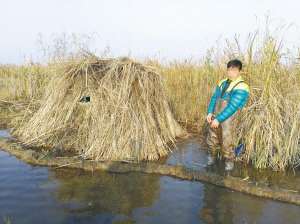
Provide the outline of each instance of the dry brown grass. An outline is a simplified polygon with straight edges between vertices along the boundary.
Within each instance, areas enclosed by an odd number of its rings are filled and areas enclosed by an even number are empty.
[[[105,136],[95,140],[95,144],[102,144],[103,138],[113,139],[115,135],[122,136],[122,144],[128,147],[136,148],[133,143],[138,136],[152,130],[162,130],[162,140],[155,140],[153,136],[143,144],[163,145],[172,136],[164,123],[156,123],[147,119],[157,112],[157,119],[166,120],[160,116],[163,105],[155,96],[162,95],[164,100],[169,102],[175,119],[186,127],[195,126],[199,132],[204,125],[208,101],[218,80],[225,77],[226,70],[225,65],[228,59],[239,58],[244,62],[243,76],[250,85],[251,93],[249,102],[243,110],[239,125],[239,141],[244,142],[247,149],[243,159],[258,168],[265,168],[269,167],[275,170],[283,170],[289,167],[298,167],[300,159],[300,122],[300,72],[299,63],[294,56],[284,54],[280,41],[268,36],[261,41],[254,38],[249,41],[248,47],[242,51],[237,40],[215,56],[209,54],[204,60],[196,62],[173,62],[163,66],[158,62],[150,62],[158,69],[164,80],[152,81],[153,85],[145,79],[138,82],[145,89],[149,88],[149,92],[143,92],[141,97],[156,109],[151,111],[140,102],[131,97],[130,105],[135,105],[140,108],[146,108],[145,113],[128,117],[116,116],[114,122],[112,118],[116,107],[121,108],[123,112],[134,111],[134,109],[128,109],[124,98],[119,102],[116,97],[121,90],[124,96],[139,90],[129,88],[127,84],[122,86],[110,75],[101,81],[107,91],[89,93],[93,99],[107,96],[112,103],[105,103],[101,101],[95,101],[95,107],[103,107],[103,115],[96,119],[90,114],[95,113],[94,102],[89,105],[78,104],[78,98],[86,93],[83,87],[85,80],[84,72],[90,62],[81,61],[75,65],[71,64],[72,69],[64,67],[57,73],[50,84],[46,86],[47,81],[38,75],[33,78],[44,80],[42,85],[37,85],[39,91],[31,91],[27,84],[32,77],[24,75],[22,79],[14,75],[7,75],[2,80],[11,79],[24,94],[15,94],[15,90],[9,92],[10,98],[20,100],[39,97],[29,97],[31,92],[37,95],[45,90],[49,100],[39,111],[41,119],[39,121],[32,118],[30,129],[21,129],[24,133],[19,132],[20,135],[37,136],[34,140],[40,144],[49,144],[47,137],[41,135],[48,130],[47,136],[52,135],[53,144],[65,144],[64,140],[68,139],[68,147],[78,147],[79,142],[86,142],[82,147],[82,151],[89,148],[97,135],[93,134],[88,139],[86,135],[80,134],[90,129],[95,134],[104,126],[94,127],[100,119],[112,119],[110,125]],[[120,74],[132,72],[131,67],[123,61],[111,65],[111,72],[117,70],[122,63],[126,64],[125,69]],[[147,121],[147,130],[134,129],[134,125],[141,121]],[[51,116],[43,114],[53,108],[57,107],[57,111],[64,111],[61,115],[55,113]],[[79,121],[86,120],[82,123],[81,130],[67,122],[74,120]],[[133,73],[128,80],[120,79],[124,83],[133,84],[137,74]],[[72,138],[76,135],[63,131],[67,123],[79,138]],[[117,125],[124,124],[136,132],[131,134]],[[75,73],[79,71],[84,74],[75,78],[68,73]],[[31,110],[34,111],[38,101],[34,100],[31,104]],[[40,127],[43,119],[47,121],[48,128]],[[89,85],[93,85],[93,79],[89,75]],[[289,63],[284,63],[286,56],[290,57]],[[68,94],[66,83],[71,83]],[[57,63],[54,67],[61,67],[61,63]],[[49,66],[46,71],[52,70],[53,66]],[[68,95],[68,100],[61,100]],[[60,116],[59,120],[51,118]],[[61,88],[60,92],[53,91]],[[8,89],[14,88],[12,84]],[[112,143],[109,147],[114,148]],[[107,154],[106,158],[112,155]],[[0,93],[0,98],[4,96]],[[32,116],[29,112],[27,116]],[[126,121],[131,121],[127,125]],[[158,90],[153,89],[157,86]]]
[[[51,70],[51,66],[43,66],[36,64],[26,64],[28,65],[16,66],[0,66],[0,100],[3,101],[15,102],[16,101],[25,101],[34,99],[40,97],[44,87],[47,82],[47,80],[50,76]]]

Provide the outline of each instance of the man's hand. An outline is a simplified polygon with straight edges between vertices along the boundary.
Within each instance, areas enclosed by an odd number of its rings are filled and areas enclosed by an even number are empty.
[[[218,128],[220,123],[219,122],[217,119],[215,119],[210,123],[212,124],[210,124],[212,128]]]
[[[211,123],[213,119],[211,118],[213,118],[213,114],[211,113],[209,113],[206,118],[207,122],[210,124]]]

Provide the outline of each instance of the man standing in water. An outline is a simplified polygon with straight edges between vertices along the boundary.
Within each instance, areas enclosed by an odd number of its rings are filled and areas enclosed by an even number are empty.
[[[235,59],[228,62],[227,67],[227,78],[220,81],[216,87],[209,104],[207,114],[207,121],[209,124],[209,132],[206,141],[209,147],[208,165],[214,164],[217,154],[217,147],[221,146],[222,155],[225,159],[225,170],[230,172],[234,167],[234,152],[236,136],[236,118],[239,114],[238,111],[242,109],[248,101],[249,95],[249,86],[245,82],[240,73],[242,69],[242,65],[241,61]]]

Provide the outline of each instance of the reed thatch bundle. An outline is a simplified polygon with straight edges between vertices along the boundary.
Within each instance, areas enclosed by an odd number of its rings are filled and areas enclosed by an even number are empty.
[[[175,137],[183,134],[183,131],[173,117],[166,99],[161,76],[150,67],[133,61],[127,58],[115,59],[101,59],[90,54],[78,60],[71,60],[58,68],[46,87],[39,109],[33,113],[27,111],[22,119],[18,120],[13,133],[25,144],[35,146],[42,146],[59,147],[76,150],[86,158],[98,160],[156,160],[163,156],[167,155],[175,141]],[[81,100],[88,101],[89,97],[91,102],[80,102]]]

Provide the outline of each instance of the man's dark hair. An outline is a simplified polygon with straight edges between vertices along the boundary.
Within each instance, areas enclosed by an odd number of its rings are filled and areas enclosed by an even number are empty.
[[[234,60],[230,60],[227,64],[227,69],[231,67],[235,67],[239,69],[240,70],[242,70],[242,62],[241,61],[237,59],[232,59]]]

